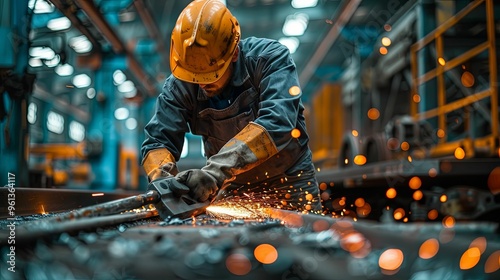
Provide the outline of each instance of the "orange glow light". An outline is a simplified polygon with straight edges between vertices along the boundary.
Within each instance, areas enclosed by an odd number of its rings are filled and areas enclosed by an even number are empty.
[[[289,94],[293,96],[296,96],[300,94],[301,92],[301,91],[300,87],[296,86],[292,86],[289,90]]]
[[[423,198],[423,194],[422,191],[418,190],[414,192],[413,195],[413,199],[417,201],[421,200]]]
[[[382,47],[379,48],[379,50],[380,54],[385,55],[389,52],[388,51],[387,48],[382,46]]]
[[[446,63],[445,59],[441,57],[439,58],[438,59],[438,63],[442,66],[444,66]]]
[[[405,210],[401,208],[399,208],[395,210],[393,214],[395,220],[401,220],[405,215]]]
[[[438,253],[439,249],[439,243],[437,239],[432,238],[427,240],[420,246],[419,251],[419,257],[423,259],[429,259],[433,257]]]
[[[438,216],[438,211],[435,209],[433,209],[429,211],[427,216],[429,216],[427,217],[431,220],[435,220]]]
[[[227,268],[232,274],[241,276],[249,273],[251,269],[251,263],[250,261],[245,255],[241,254],[231,254],[226,260],[226,266]]]
[[[340,246],[346,251],[352,253],[358,251],[364,247],[366,240],[366,239],[363,234],[362,234],[358,232],[350,232],[343,236],[340,241]]]
[[[354,158],[354,163],[357,165],[363,165],[365,164],[367,160],[365,156],[363,155],[356,155]]]
[[[450,216],[446,216],[443,220],[442,222],[444,227],[449,228],[450,228],[454,227],[455,223],[455,221],[454,217]]]
[[[438,129],[436,132],[437,137],[442,138],[446,137],[445,136],[445,131],[442,129]]]
[[[365,202],[364,198],[360,198],[362,197],[356,199],[354,204],[358,207],[362,207],[365,203]]]
[[[323,182],[319,185],[320,190],[324,191],[327,190],[327,184]]]
[[[469,71],[465,71],[462,75],[461,77],[461,81],[464,86],[468,88],[472,87],[474,85],[475,81],[474,75],[470,72]]]
[[[465,150],[464,152],[463,148],[459,147],[457,149],[456,147],[454,154],[455,158],[460,160],[465,158]]]
[[[409,150],[410,146],[408,142],[404,141],[405,142],[402,142],[400,146],[401,148],[401,150],[405,151]]]
[[[437,175],[437,170],[434,168],[430,168],[428,173],[430,177],[436,177]]]
[[[412,97],[413,102],[418,103],[422,100],[421,99],[420,95],[416,94],[415,93]]]
[[[480,250],[476,247],[472,247],[465,251],[461,257],[460,262],[460,269],[465,270],[471,269],[472,268],[477,265],[480,259],[480,254],[481,256]]]
[[[357,137],[359,134],[357,130],[352,130],[351,132],[354,137]]]
[[[404,256],[402,251],[398,249],[388,249],[385,251],[380,255],[378,263],[379,263],[379,267],[382,269],[391,271],[395,270],[399,268],[403,262]]]
[[[377,120],[379,118],[380,114],[379,110],[376,108],[370,108],[367,113],[368,118],[372,120]]]
[[[445,202],[447,201],[447,196],[444,194],[440,196],[440,202],[444,203]]]
[[[497,250],[490,255],[486,261],[485,265],[485,269],[484,267],[486,273],[492,273],[500,269],[500,251]]]
[[[359,207],[356,209],[356,213],[361,217],[365,217],[369,215],[371,211],[371,207],[369,203],[365,203],[363,206]]]
[[[273,246],[269,244],[260,244],[255,248],[254,253],[256,260],[264,264],[270,264],[274,263],[277,259],[278,257],[278,253],[274,246]]]
[[[392,199],[396,197],[397,193],[395,189],[393,188],[389,188],[386,192],[386,197],[390,199]]]
[[[475,247],[479,249],[481,254],[483,254],[486,249],[487,243],[487,241],[485,237],[479,237],[475,239],[471,242],[469,248]]]
[[[416,176],[412,177],[409,181],[409,187],[412,189],[416,190],[420,188],[422,183],[420,178]]]
[[[294,138],[298,138],[302,135],[301,134],[300,130],[299,130],[295,128],[291,131],[291,136]]]
[[[487,183],[488,187],[490,191],[493,195],[496,195],[500,193],[500,167],[495,167],[490,173],[488,176]]]

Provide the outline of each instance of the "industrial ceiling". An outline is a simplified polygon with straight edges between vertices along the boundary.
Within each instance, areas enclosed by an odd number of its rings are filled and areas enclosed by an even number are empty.
[[[136,99],[141,100],[146,96],[157,96],[165,77],[170,74],[168,61],[170,33],[179,14],[191,0],[97,0],[93,1],[79,0],[31,0],[30,5],[36,11],[32,16],[32,46],[50,45],[61,58],[59,64],[73,64],[75,76],[78,72],[86,73],[100,66],[103,58],[122,55],[126,57],[128,65],[124,71],[128,79],[134,81],[139,93]],[[294,8],[291,4],[292,0],[227,0],[226,5],[238,19],[242,27],[242,38],[251,36],[272,38],[277,40],[283,37],[283,25],[288,15],[306,14],[308,25],[303,35],[297,36],[301,43],[293,54],[297,67],[306,103],[322,83],[337,80],[345,68],[346,61],[355,54],[364,57],[369,56],[386,24],[408,1],[390,0],[386,1],[364,0],[318,0],[314,7],[304,8]],[[54,73],[53,66],[42,65],[31,67],[31,71],[36,73],[39,86],[52,94],[57,95],[72,92],[71,77],[60,77]],[[89,53],[77,54],[69,46],[71,38],[84,34],[92,44],[92,49]],[[71,21],[71,27],[58,31],[51,31],[46,25],[50,20],[65,16]],[[48,13],[37,13],[35,5],[49,8]]]

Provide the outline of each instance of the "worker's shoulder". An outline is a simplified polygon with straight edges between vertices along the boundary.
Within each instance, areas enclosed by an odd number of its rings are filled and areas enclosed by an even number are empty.
[[[274,56],[279,53],[280,54],[284,52],[288,52],[288,48],[280,43],[276,40],[271,39],[267,38],[251,37],[246,38],[241,40],[241,47],[243,52],[248,56],[254,56],[263,57]]]

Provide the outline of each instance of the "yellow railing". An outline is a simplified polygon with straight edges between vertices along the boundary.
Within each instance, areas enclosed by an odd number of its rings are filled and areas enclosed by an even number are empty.
[[[492,0],[476,0],[421,39],[411,46],[410,52],[411,58],[412,82],[411,111],[411,115],[419,121],[437,117],[439,143],[430,150],[430,156],[443,156],[453,154],[456,148],[464,149],[467,157],[475,156],[477,149],[487,149],[486,153],[490,155],[498,155],[498,124],[499,120],[498,109],[498,93],[495,36],[494,4]],[[446,104],[445,73],[450,70],[462,64],[485,51],[488,51],[489,75],[489,87],[484,90]],[[446,114],[480,101],[486,98],[490,98],[490,116],[491,134],[481,138],[473,139],[468,138],[448,143],[444,135],[446,131]],[[466,16],[482,4],[486,5],[486,14],[487,40],[470,49],[462,54],[448,61],[444,60],[443,34],[454,26]],[[437,107],[426,111],[419,112],[418,105],[420,99],[419,86],[436,78],[437,90]],[[436,67],[420,75],[418,62],[417,52],[434,42],[437,61]]]

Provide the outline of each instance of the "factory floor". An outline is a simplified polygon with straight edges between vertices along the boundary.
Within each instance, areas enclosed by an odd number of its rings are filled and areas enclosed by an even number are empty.
[[[500,279],[500,237],[497,223],[485,221],[457,221],[451,225],[438,222],[414,222],[406,223],[357,220],[312,214],[304,214],[276,209],[267,219],[227,220],[217,219],[205,214],[187,219],[151,217],[84,228],[70,227],[65,231],[41,235],[48,226],[28,226],[58,215],[57,213],[21,215],[0,220],[1,279]],[[8,239],[12,234],[12,223],[16,228],[13,238]],[[4,241],[15,239],[15,245]]]

